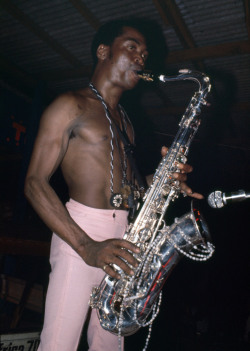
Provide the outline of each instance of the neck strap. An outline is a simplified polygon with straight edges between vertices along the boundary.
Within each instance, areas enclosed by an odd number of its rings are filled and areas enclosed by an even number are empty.
[[[101,102],[104,108],[106,117],[109,122],[109,127],[111,134],[110,147],[111,145],[110,158],[110,190],[112,195],[114,192],[114,181],[113,183],[114,177],[114,139],[115,139],[117,146],[118,149],[121,166],[122,174],[122,186],[124,186],[127,181],[127,162],[126,155],[124,152],[124,156],[122,159],[121,149],[120,149],[116,134],[113,128],[113,124],[115,124],[115,123],[112,119],[108,108],[106,103],[101,95],[98,91],[94,86],[93,83],[89,83],[89,86],[91,89],[96,95]],[[127,127],[127,122],[125,119],[126,114],[122,113],[122,124],[125,131],[126,131]],[[119,106],[120,110],[121,110],[120,104]]]
[[[138,183],[140,191],[146,188],[146,185],[144,179],[141,175],[136,164],[136,162],[133,155],[134,149],[135,148],[133,144],[130,143],[126,130],[121,130],[119,126],[114,122],[114,124],[122,141],[124,145],[124,149],[127,156],[129,160],[133,171],[134,171],[135,177]],[[125,112],[122,107],[122,112],[125,113]]]

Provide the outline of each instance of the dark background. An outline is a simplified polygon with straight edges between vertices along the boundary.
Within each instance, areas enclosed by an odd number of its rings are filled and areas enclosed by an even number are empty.
[[[202,109],[202,123],[192,144],[188,161],[195,169],[188,177],[188,183],[194,191],[202,193],[206,199],[200,201],[200,208],[209,226],[215,249],[213,257],[208,262],[194,262],[184,258],[175,269],[163,288],[163,299],[159,317],[154,321],[149,350],[161,349],[171,351],[197,350],[221,351],[249,350],[249,314],[250,310],[249,259],[249,227],[250,201],[230,204],[221,209],[212,209],[207,203],[207,196],[214,191],[232,192],[242,189],[250,193],[250,125],[249,120],[250,102],[250,42],[249,1],[157,0],[119,1],[45,0],[41,2],[18,0],[1,1],[0,44],[0,274],[0,334],[38,331],[42,328],[43,312],[43,300],[38,300],[42,312],[36,312],[25,305],[25,297],[14,303],[8,300],[4,283],[6,277],[21,279],[26,285],[27,296],[34,283],[42,286],[45,294],[49,275],[48,253],[51,234],[26,201],[23,194],[23,184],[41,114],[44,109],[54,97],[64,91],[81,88],[87,85],[91,71],[90,42],[98,26],[111,18],[122,18],[123,14],[145,17],[156,20],[163,31],[164,38],[158,36],[155,42],[160,50],[153,67],[169,75],[176,75],[180,66],[203,71],[211,78],[212,90],[208,98],[210,106]],[[190,99],[197,87],[194,83],[178,82],[165,85],[158,83],[142,83],[133,91],[125,95],[122,102],[135,126],[138,164],[143,174],[154,172],[160,159],[160,150],[162,145],[170,146],[178,128],[178,123]],[[190,199],[181,197],[168,210],[166,218],[169,223],[190,210]],[[148,331],[144,329],[126,339],[127,350],[142,350]],[[67,191],[59,169],[50,181],[63,202],[67,200]],[[167,58],[164,46],[159,44],[160,39],[165,39],[168,47]],[[84,333],[80,349],[86,350]]]

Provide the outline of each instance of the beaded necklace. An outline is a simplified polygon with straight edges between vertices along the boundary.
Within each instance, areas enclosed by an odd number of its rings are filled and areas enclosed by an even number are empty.
[[[133,199],[136,195],[134,193],[135,186],[129,183],[127,179],[127,157],[123,147],[123,155],[118,141],[114,127],[114,123],[111,116],[107,105],[103,98],[96,88],[94,87],[93,83],[89,83],[90,88],[101,102],[104,108],[105,115],[109,123],[109,129],[111,134],[110,145],[110,191],[111,193],[110,202],[112,206],[118,208],[124,206],[127,208],[135,206],[133,204],[129,205],[129,197]],[[114,193],[114,139],[115,139],[119,154],[122,172],[122,185],[120,193]],[[132,125],[125,111],[120,104],[118,105],[122,118],[122,124],[126,133],[127,130],[127,120],[132,127]],[[134,140],[134,134],[133,137]]]

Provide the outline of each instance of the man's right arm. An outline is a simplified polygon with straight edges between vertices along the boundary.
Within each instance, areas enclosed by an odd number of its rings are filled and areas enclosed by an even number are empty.
[[[55,192],[50,185],[50,179],[53,174],[60,164],[67,150],[70,133],[74,119],[74,97],[69,95],[64,95],[55,100],[45,111],[41,119],[40,125],[27,174],[25,184],[25,194],[35,210],[41,218],[51,230],[55,232],[73,248],[76,249],[84,237],[82,231],[71,218]]]

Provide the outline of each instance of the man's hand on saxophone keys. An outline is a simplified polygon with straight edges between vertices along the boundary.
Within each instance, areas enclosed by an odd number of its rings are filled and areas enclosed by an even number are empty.
[[[196,192],[193,192],[191,188],[186,184],[187,176],[187,174],[192,172],[193,171],[193,167],[191,165],[182,163],[178,163],[177,167],[181,171],[179,172],[173,173],[173,175],[174,179],[179,181],[180,183],[181,193],[185,196],[189,196],[200,200],[204,198],[205,197],[201,194]],[[162,157],[166,156],[168,149],[165,145],[161,149],[161,153]],[[146,177],[146,178],[148,185],[151,185],[152,181],[153,175],[150,175]]]

